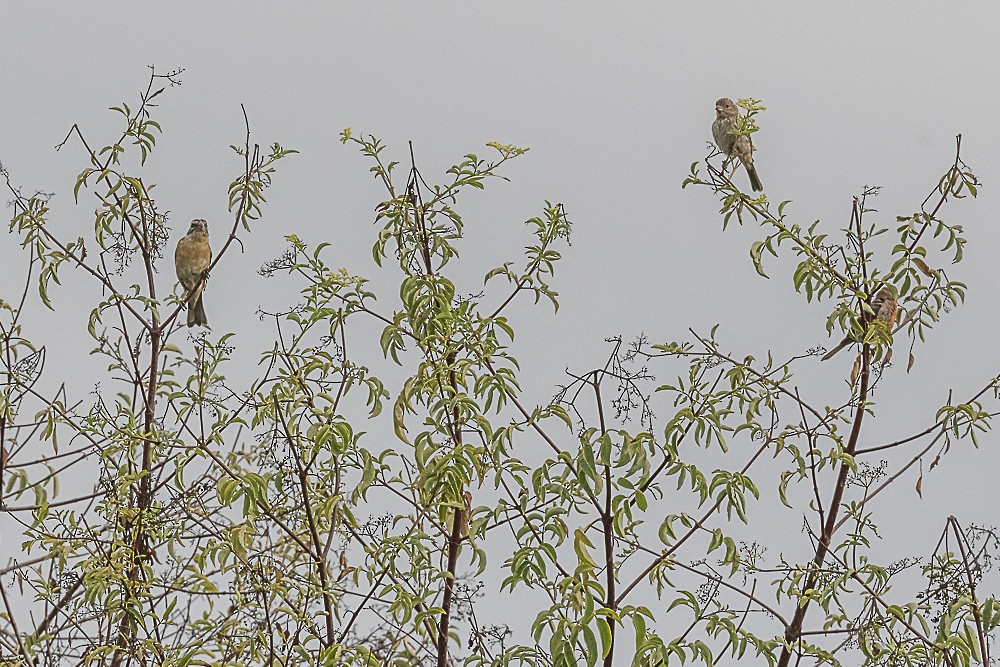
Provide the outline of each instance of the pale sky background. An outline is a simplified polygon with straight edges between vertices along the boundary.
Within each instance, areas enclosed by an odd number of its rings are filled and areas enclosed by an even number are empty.
[[[579,371],[604,364],[607,336],[646,334],[654,343],[688,338],[688,326],[704,333],[721,321],[719,337],[734,355],[783,358],[831,341],[823,328],[831,304],[809,304],[791,288],[791,256],[767,264],[770,281],[757,277],[746,251],[760,235],[755,227],[721,229],[718,201],[705,189],[680,189],[690,164],[705,157],[717,97],[759,97],[767,107],[755,139],[758,169],[771,201],[794,200],[786,210],[802,226],[820,218],[831,234],[848,223],[852,197],[867,183],[884,187],[874,204],[891,228],[897,215],[914,213],[954,157],[954,135],[963,133],[963,156],[983,182],[979,198],[949,205],[942,216],[967,230],[966,261],[949,271],[970,286],[966,304],[947,316],[916,351],[917,364],[906,374],[904,338],[876,398],[883,407],[863,447],[924,429],[953,388],[957,401],[979,390],[999,368],[997,280],[1000,125],[996,122],[1000,7],[995,3],[594,3],[590,2],[502,3],[7,3],[0,24],[0,160],[17,185],[54,192],[52,224],[75,237],[92,228],[94,201],[73,205],[72,183],[86,162],[76,144],[54,151],[75,121],[94,144],[110,141],[121,125],[107,106],[136,102],[152,64],[161,72],[183,66],[182,86],[165,91],[155,116],[165,130],[143,176],[156,182],[160,209],[171,211],[171,248],[193,217],[207,218],[214,232],[229,228],[225,189],[242,167],[228,146],[243,143],[243,103],[256,141],[301,151],[281,162],[263,219],[245,241],[245,255],[232,250],[213,273],[204,301],[215,332],[237,331],[235,358],[253,366],[274,333],[255,313],[295,302],[299,284],[285,277],[262,279],[255,271],[285,248],[284,235],[296,233],[309,243],[333,242],[328,261],[372,278],[373,208],[385,198],[362,155],[337,141],[343,127],[383,138],[393,159],[406,160],[409,139],[426,179],[433,181],[467,152],[489,155],[488,140],[532,148],[503,171],[512,182],[494,181],[459,203],[467,224],[458,291],[479,292],[484,271],[519,254],[532,238],[522,221],[541,213],[544,199],[563,202],[575,228],[554,282],[561,295],[560,313],[522,301],[511,311],[529,404],[547,401],[568,368]],[[997,524],[994,502],[999,436],[990,433],[979,451],[962,441],[924,481],[922,500],[913,491],[916,473],[909,473],[891,500],[909,520],[883,522],[882,533],[901,555],[930,553],[949,513],[966,522]],[[77,286],[67,266],[63,287],[53,289],[58,316],[32,305],[30,338],[49,346],[49,373],[89,352],[91,340],[78,341],[97,292]],[[810,359],[798,366],[798,382],[818,405],[843,402],[851,354],[826,364]],[[10,236],[0,246],[0,298],[12,301],[24,266]],[[799,542],[800,513],[788,512],[767,526],[783,526]],[[385,271],[385,310],[392,307],[394,273]],[[162,264],[160,292],[173,286],[173,266]],[[93,381],[79,372],[77,393],[86,393]],[[677,371],[650,367],[666,383]],[[890,455],[892,463],[910,458],[908,450]]]

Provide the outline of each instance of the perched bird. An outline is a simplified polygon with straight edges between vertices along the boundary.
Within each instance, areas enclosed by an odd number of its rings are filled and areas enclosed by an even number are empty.
[[[872,300],[870,304],[876,320],[884,322],[890,330],[895,325],[898,314],[898,303],[894,288],[887,285],[882,287]],[[845,347],[853,343],[858,342],[857,338],[849,334],[833,349],[822,358],[823,362],[828,360]]]
[[[185,300],[188,306],[187,323],[189,327],[197,325],[208,327],[208,322],[203,305],[203,292],[206,273],[212,259],[212,252],[209,245],[207,221],[195,218],[192,222],[187,234],[178,241],[175,252],[175,268],[178,279],[185,290]]]
[[[734,130],[740,114],[737,106],[730,98],[721,98],[715,103],[716,117],[712,125],[713,138],[721,151],[729,158],[736,157],[740,160],[748,173],[753,191],[762,191],[763,187],[754,166],[753,159],[753,148],[749,136],[730,134],[730,130]]]

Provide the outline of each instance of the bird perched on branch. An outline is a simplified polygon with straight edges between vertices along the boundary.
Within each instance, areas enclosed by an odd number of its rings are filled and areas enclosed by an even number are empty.
[[[731,130],[735,129],[737,120],[740,114],[737,106],[730,98],[721,98],[715,103],[716,117],[712,126],[713,137],[720,150],[725,154],[727,158],[737,157],[745,168],[748,174],[753,191],[762,191],[763,187],[755,168],[753,161],[753,148],[749,136],[730,134]]]
[[[203,291],[208,268],[212,259],[212,252],[209,245],[207,221],[201,219],[192,220],[188,233],[178,241],[175,252],[175,268],[178,279],[185,290],[185,301],[188,307],[187,322],[188,327],[197,325],[207,327],[208,323],[203,304]]]
[[[890,331],[895,324],[898,316],[898,302],[894,288],[888,285],[884,285],[872,300],[870,304],[875,320],[884,322]],[[859,340],[856,336],[849,334],[834,348],[821,359],[825,361],[831,358],[842,349]],[[871,321],[870,316],[867,312],[863,312],[862,322],[867,330],[867,323]]]

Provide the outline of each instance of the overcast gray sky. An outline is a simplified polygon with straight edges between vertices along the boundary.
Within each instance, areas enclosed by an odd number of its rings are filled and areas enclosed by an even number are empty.
[[[960,399],[987,382],[1000,365],[995,339],[1000,310],[996,296],[1000,167],[996,84],[1000,54],[996,34],[1000,11],[997,3],[653,3],[531,2],[479,3],[50,2],[6,4],[0,30],[0,159],[17,185],[53,192],[53,224],[75,236],[92,227],[93,201],[73,206],[72,186],[85,161],[76,145],[54,151],[75,121],[95,143],[109,141],[119,125],[107,106],[136,100],[151,64],[161,71],[183,66],[182,86],[163,94],[156,116],[165,131],[147,169],[177,237],[196,216],[221,229],[227,224],[226,187],[241,169],[228,144],[242,143],[244,103],[255,138],[301,151],[281,164],[264,217],[244,246],[214,271],[205,299],[215,330],[236,330],[237,357],[253,363],[272,330],[255,312],[295,301],[297,284],[287,279],[263,280],[255,270],[285,247],[284,236],[295,232],[312,244],[333,241],[332,262],[371,276],[372,210],[383,197],[363,157],[337,140],[347,126],[382,137],[395,159],[405,160],[410,139],[425,177],[435,178],[468,151],[486,155],[491,139],[532,148],[504,171],[512,183],[495,182],[463,202],[468,231],[460,291],[477,292],[484,270],[516,255],[530,239],[522,221],[541,212],[544,199],[563,202],[575,226],[557,275],[561,311],[519,305],[512,313],[519,335],[515,346],[533,402],[546,401],[566,366],[578,370],[603,363],[606,336],[647,334],[653,342],[687,338],[687,326],[703,332],[721,321],[720,337],[734,354],[785,357],[828,342],[824,327],[828,305],[809,304],[792,290],[788,260],[772,261],[769,281],[756,276],[746,251],[758,232],[751,227],[722,233],[717,201],[706,191],[679,188],[690,164],[705,157],[717,97],[757,97],[768,107],[759,120],[757,166],[771,201],[794,200],[786,212],[802,225],[821,218],[833,233],[848,222],[852,196],[867,184],[884,186],[874,204],[886,221],[914,212],[953,158],[955,134],[963,133],[964,157],[984,182],[980,198],[952,205],[943,214],[968,230],[967,260],[950,274],[969,283],[968,303],[947,317],[918,350],[913,372],[896,363],[876,397],[886,407],[871,433],[905,435],[927,427],[952,386]],[[945,516],[990,523],[996,508],[981,503],[1000,463],[996,436],[990,434],[979,452],[962,443],[925,482],[922,501],[912,491],[915,474],[894,502],[912,503],[934,529],[912,544],[929,552]],[[37,310],[35,340],[68,350],[92,306],[69,285],[54,292],[59,317]],[[850,362],[844,354],[835,362],[799,367],[817,403],[841,403]],[[24,269],[7,240],[0,258],[0,289]],[[888,537],[904,536],[912,525],[883,526]],[[173,284],[172,266],[163,265],[163,290]]]

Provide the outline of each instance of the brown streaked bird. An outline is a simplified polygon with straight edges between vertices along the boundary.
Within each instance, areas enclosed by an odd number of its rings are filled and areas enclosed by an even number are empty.
[[[895,289],[887,285],[882,287],[872,300],[871,305],[872,310],[875,314],[875,319],[885,323],[890,330],[895,325],[898,315],[898,302]],[[829,359],[841,350],[849,345],[858,341],[855,337],[849,334],[833,349],[821,358],[824,362]],[[865,328],[867,328],[867,318],[864,318]]]
[[[203,304],[203,290],[208,268],[212,259],[212,252],[209,244],[207,222],[202,219],[194,219],[191,224],[187,234],[178,241],[175,252],[175,268],[178,279],[185,290],[185,301],[188,307],[187,322],[188,327],[197,325],[207,327],[208,323]]]
[[[753,161],[753,147],[749,136],[729,134],[730,130],[735,129],[737,120],[740,114],[738,107],[730,98],[721,98],[715,103],[716,117],[712,125],[713,138],[721,151],[729,158],[737,157],[747,171],[753,191],[762,191],[763,187],[755,168]]]

